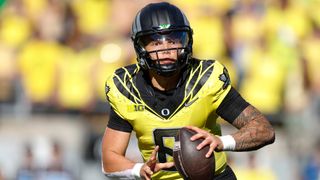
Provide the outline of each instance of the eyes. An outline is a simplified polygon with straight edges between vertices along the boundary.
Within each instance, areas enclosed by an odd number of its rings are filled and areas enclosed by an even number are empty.
[[[150,43],[149,45],[154,47],[156,46],[160,46],[165,44],[172,45],[180,45],[182,44],[178,41],[180,40],[174,40],[168,39],[164,41],[160,40],[158,40],[150,42]]]
[[[150,42],[149,42],[147,46],[145,46],[145,49],[150,52],[151,51],[155,51],[165,49],[177,48],[181,48],[182,46],[182,44],[180,40],[178,39],[157,39],[159,40],[154,40]]]

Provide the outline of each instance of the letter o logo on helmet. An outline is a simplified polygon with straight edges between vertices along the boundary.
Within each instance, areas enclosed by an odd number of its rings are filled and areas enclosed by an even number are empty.
[[[188,64],[190,59],[192,55],[192,45],[193,41],[192,36],[193,33],[187,18],[181,10],[175,6],[166,2],[160,3],[153,3],[149,4],[143,8],[138,12],[132,25],[131,36],[137,56],[137,60],[140,67],[141,67],[145,70],[152,70],[163,76],[170,76],[178,72]],[[146,37],[155,36],[161,36],[164,34],[170,34],[175,37],[180,38],[183,43],[181,48],[176,48],[177,52],[177,59],[174,63],[166,64],[161,64],[158,62],[151,59],[149,52],[147,52],[145,48],[145,44],[141,43]]]

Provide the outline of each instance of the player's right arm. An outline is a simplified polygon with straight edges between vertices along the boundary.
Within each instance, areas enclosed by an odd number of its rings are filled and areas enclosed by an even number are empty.
[[[135,163],[126,158],[125,159],[125,154],[130,138],[130,133],[116,130],[107,127],[104,134],[102,142],[102,159],[103,171],[107,173],[117,172],[122,171],[128,169],[132,169]]]
[[[130,140],[130,136],[133,129],[131,125],[117,114],[113,108],[110,108],[109,121],[103,137],[102,144],[102,166],[103,170],[106,174],[109,173],[118,172],[134,168],[135,163],[126,158],[125,157],[125,153]]]
[[[102,142],[102,169],[104,173],[107,177],[113,177],[119,179],[136,179],[138,178],[151,179],[151,175],[165,168],[170,168],[174,166],[173,162],[162,163],[158,163],[156,156],[160,147],[156,146],[151,155],[149,159],[144,163],[137,163],[130,160],[125,157],[125,154],[130,138],[132,127],[128,122],[122,119],[111,109],[110,120],[104,134]]]

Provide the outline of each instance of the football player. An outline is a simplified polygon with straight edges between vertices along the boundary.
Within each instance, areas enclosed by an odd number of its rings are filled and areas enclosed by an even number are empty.
[[[177,179],[181,178],[174,166],[172,158],[174,138],[180,128],[185,126],[197,132],[190,140],[204,139],[196,148],[200,149],[208,145],[210,149],[206,155],[208,158],[214,151],[216,164],[215,179],[236,179],[232,169],[228,166],[225,151],[241,151],[256,150],[275,141],[275,133],[269,121],[254,107],[244,100],[230,84],[230,79],[226,68],[216,60],[200,60],[192,57],[192,51],[193,33],[187,18],[181,10],[175,6],[166,2],[149,4],[138,12],[132,26],[132,39],[137,57],[137,64],[130,65],[119,69],[106,81],[106,95],[111,106],[110,117],[103,139],[102,148],[102,168],[105,176],[127,179],[141,178],[146,179]],[[126,158],[125,154],[132,130],[136,132],[139,148],[145,163],[133,162]],[[215,122],[219,116],[227,121],[239,130],[233,134],[221,136],[220,125]]]

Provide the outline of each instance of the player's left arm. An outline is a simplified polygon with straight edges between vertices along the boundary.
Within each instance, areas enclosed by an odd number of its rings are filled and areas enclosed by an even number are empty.
[[[221,88],[219,93],[221,93],[220,98],[222,100],[217,109],[217,114],[235,127],[240,130],[233,134],[221,137],[220,140],[222,140],[223,148],[218,145],[217,150],[247,151],[251,150],[255,150],[260,148],[266,145],[273,143],[275,139],[275,132],[269,121],[267,119],[261,112],[248,102],[231,86],[230,82],[230,78],[227,69],[223,67],[217,85],[220,81]]]
[[[217,107],[216,112],[219,116],[231,124],[239,130],[231,135],[217,136],[212,134],[204,130],[197,127],[186,127],[197,132],[191,139],[193,141],[202,138],[203,140],[196,148],[201,149],[205,146],[209,144],[210,148],[206,156],[209,157],[213,151],[244,151],[255,150],[260,148],[266,145],[273,143],[275,139],[275,132],[273,128],[265,116],[257,109],[245,100],[230,84],[230,79],[227,70],[221,64],[217,64],[217,69],[221,68],[221,73],[218,78],[221,81],[217,81],[216,87],[221,87],[218,93],[218,98],[213,105]]]
[[[242,151],[255,150],[260,148],[266,145],[273,143],[275,139],[275,132],[271,124],[261,112],[253,106],[249,105],[240,113],[231,124],[240,130],[233,134],[232,135],[235,140],[236,144],[234,151]]]
[[[243,99],[241,95],[232,87],[231,88],[219,106],[217,110],[218,115],[238,129],[238,131],[230,135],[222,136],[220,138],[222,141],[222,146],[217,146],[217,150],[246,151],[252,150],[256,150],[266,145],[273,143],[275,139],[275,132],[272,126],[265,116],[257,109],[252,105]]]
[[[233,103],[224,103],[221,113],[222,117],[234,126],[239,129],[235,134],[220,136],[216,136],[207,131],[204,130],[197,127],[188,126],[188,128],[197,132],[197,134],[191,137],[192,141],[202,138],[203,140],[197,147],[197,149],[201,149],[208,144],[211,147],[205,157],[210,157],[211,153],[215,150],[216,151],[245,151],[256,150],[266,145],[273,143],[275,139],[275,132],[273,128],[269,122],[264,115],[260,112],[253,106],[243,100],[239,94],[235,93],[236,91],[232,90],[234,95],[231,96],[229,95],[228,101]]]

